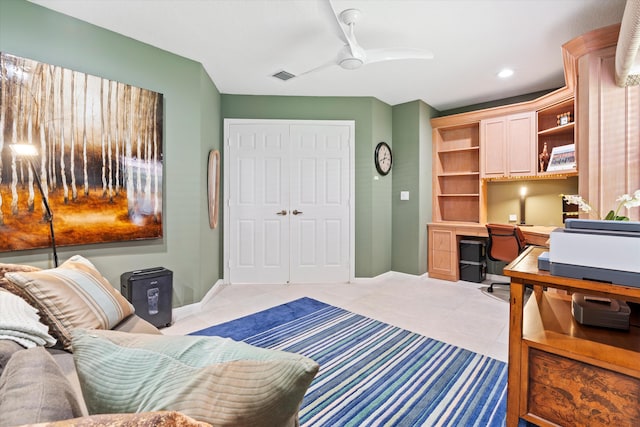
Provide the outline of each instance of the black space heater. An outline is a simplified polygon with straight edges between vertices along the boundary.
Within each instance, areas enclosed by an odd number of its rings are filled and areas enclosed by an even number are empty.
[[[121,293],[134,307],[137,315],[155,326],[159,328],[163,327],[170,326],[172,322],[172,290],[173,272],[163,267],[155,267],[153,268],[126,272],[121,275]]]

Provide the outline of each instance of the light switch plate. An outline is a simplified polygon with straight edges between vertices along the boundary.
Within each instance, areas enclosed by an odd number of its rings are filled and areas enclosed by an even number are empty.
[[[406,201],[404,200],[409,200],[409,191],[401,191],[400,194],[400,200]]]
[[[517,215],[515,214],[509,214],[509,220],[510,222],[514,222],[517,221]]]

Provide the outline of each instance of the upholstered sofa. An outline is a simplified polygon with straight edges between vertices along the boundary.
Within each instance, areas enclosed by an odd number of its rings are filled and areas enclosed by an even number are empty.
[[[320,367],[316,362],[301,355],[259,348],[219,337],[187,336],[165,336],[158,329],[135,314],[133,307],[106,280],[88,260],[75,255],[56,269],[42,270],[29,266],[0,263],[0,415],[0,427],[33,424],[59,427],[80,425],[227,426],[298,426],[298,409],[305,392]]]

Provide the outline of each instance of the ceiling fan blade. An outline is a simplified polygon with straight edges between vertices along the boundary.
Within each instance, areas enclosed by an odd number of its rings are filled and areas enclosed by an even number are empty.
[[[334,27],[338,27],[336,29],[341,39],[351,50],[353,56],[355,51],[357,44],[353,35],[353,26],[349,26],[349,30],[346,29],[341,20],[340,14],[338,14],[331,0],[326,0],[326,4],[328,5],[327,11],[331,13],[332,17],[331,20],[335,23]]]
[[[325,63],[321,65],[301,73],[295,75],[296,78],[299,77],[316,72],[328,67],[335,65],[337,65],[335,59],[332,59],[332,60]]]
[[[405,48],[400,48],[396,49],[374,49],[366,50],[366,63],[370,63],[394,60],[419,59],[432,59],[434,56],[432,52],[423,49]]]

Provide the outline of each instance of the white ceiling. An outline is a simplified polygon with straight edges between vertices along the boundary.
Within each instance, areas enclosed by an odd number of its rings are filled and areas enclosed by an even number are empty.
[[[359,8],[363,15],[356,29],[357,40],[365,49],[403,47],[428,49],[436,56],[430,60],[405,60],[370,64],[356,70],[346,70],[334,66],[284,82],[273,77],[274,73],[283,70],[298,74],[332,60],[343,45],[325,0],[30,0],[38,4],[202,63],[220,92],[230,94],[325,96],[371,96],[393,105],[420,99],[440,111],[564,86],[561,50],[562,44],[583,33],[621,21],[626,0],[331,0],[337,12],[350,8]],[[497,79],[496,74],[503,67],[513,68],[516,74],[508,80]]]

